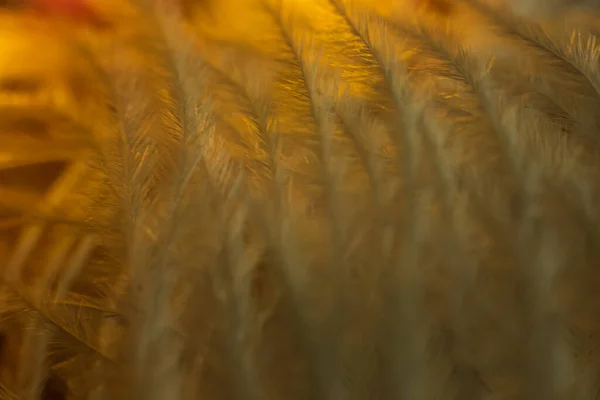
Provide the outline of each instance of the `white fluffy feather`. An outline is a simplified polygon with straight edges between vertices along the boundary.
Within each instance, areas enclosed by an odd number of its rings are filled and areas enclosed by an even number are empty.
[[[312,2],[246,0],[200,10],[187,1],[183,17],[144,4],[117,6],[106,16],[115,29],[63,31],[64,26],[24,15],[6,15],[0,25],[0,67],[0,112],[14,116],[0,127],[0,262],[6,272],[0,298],[4,342],[0,368],[0,394],[8,398],[83,399],[479,399],[595,399],[599,389],[600,310],[595,301],[600,274],[599,188],[600,80],[597,37],[592,25],[574,28],[556,22],[536,23],[474,0],[458,2],[449,16],[415,10],[409,15],[390,4],[343,0]],[[52,180],[44,156],[59,160],[78,182]],[[14,160],[29,160],[25,170]]]

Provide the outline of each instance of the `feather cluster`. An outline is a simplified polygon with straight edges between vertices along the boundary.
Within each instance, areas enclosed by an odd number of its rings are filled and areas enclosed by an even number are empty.
[[[0,398],[13,399],[275,400],[326,399],[355,400],[596,399],[600,390],[600,307],[595,300],[600,282],[600,70],[600,45],[596,29],[528,22],[475,0],[456,3],[469,24],[428,15],[396,15],[349,0],[293,1],[258,0],[247,4],[238,22],[222,28],[216,20],[190,15],[185,23],[174,13],[145,4],[121,4],[110,31],[72,33],[28,15],[0,14]]]

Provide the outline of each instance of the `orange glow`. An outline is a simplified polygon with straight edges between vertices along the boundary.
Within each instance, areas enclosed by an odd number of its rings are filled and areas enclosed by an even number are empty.
[[[104,22],[88,3],[88,0],[32,0],[31,3],[34,9],[39,12],[52,16],[67,19],[74,22],[80,22],[91,23],[95,25],[103,25]]]

